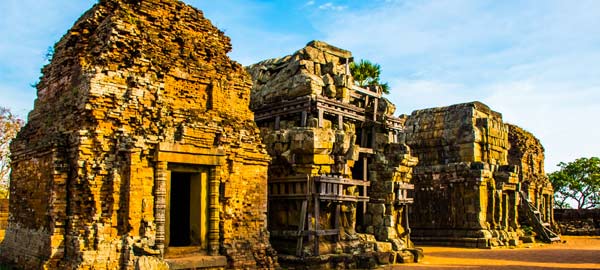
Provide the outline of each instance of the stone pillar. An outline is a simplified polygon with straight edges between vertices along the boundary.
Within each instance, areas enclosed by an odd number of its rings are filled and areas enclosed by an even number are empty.
[[[210,169],[209,180],[209,192],[210,190],[209,199],[209,236],[208,234],[209,241],[208,246],[210,255],[218,255],[219,253],[219,197],[220,175],[218,167],[215,166]]]
[[[155,171],[155,213],[156,233],[155,240],[156,246],[160,251],[162,255],[164,255],[165,247],[165,231],[166,209],[167,182],[168,167],[168,163],[164,161],[157,161]]]

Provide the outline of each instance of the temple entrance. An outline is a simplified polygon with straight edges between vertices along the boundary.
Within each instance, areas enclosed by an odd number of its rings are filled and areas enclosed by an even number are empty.
[[[191,243],[191,237],[190,230],[191,226],[190,221],[190,214],[191,203],[190,199],[191,195],[190,191],[192,174],[188,173],[183,173],[173,172],[171,176],[171,200],[170,215],[171,219],[170,230],[170,246],[189,246]]]
[[[168,209],[166,221],[167,226],[166,241],[168,247],[199,247],[195,251],[206,251],[208,235],[208,169],[200,167],[172,166],[171,170],[168,197]]]

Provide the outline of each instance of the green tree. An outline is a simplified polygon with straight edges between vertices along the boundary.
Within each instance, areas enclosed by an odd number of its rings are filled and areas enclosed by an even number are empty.
[[[577,203],[577,209],[583,209],[596,208],[600,207],[600,158],[595,157],[589,158],[579,158],[572,162],[566,163],[562,162],[558,164],[561,169],[548,175],[555,191],[555,200],[557,206],[563,208],[568,205],[568,201],[573,201]]]
[[[367,60],[361,60],[357,63],[354,62],[350,63],[350,70],[356,84],[361,87],[365,87],[371,85],[380,86],[385,94],[389,94],[389,87],[388,83],[381,83],[380,81],[381,69],[380,65],[371,62]]]
[[[24,124],[23,120],[16,117],[11,113],[9,109],[0,106],[0,198],[6,197],[8,193],[8,189],[10,169],[10,148],[9,150],[10,141],[16,136],[18,132]]]

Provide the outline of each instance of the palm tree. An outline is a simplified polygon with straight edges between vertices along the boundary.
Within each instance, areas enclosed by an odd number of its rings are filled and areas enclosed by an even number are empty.
[[[375,85],[380,86],[385,94],[389,94],[389,87],[388,83],[380,83],[379,81],[380,79],[381,69],[380,65],[371,62],[363,59],[357,63],[353,62],[350,65],[350,70],[356,84],[361,87],[365,87],[371,85]]]

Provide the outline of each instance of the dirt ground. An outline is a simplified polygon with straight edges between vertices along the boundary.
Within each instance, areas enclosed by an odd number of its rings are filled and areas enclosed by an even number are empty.
[[[563,236],[562,240],[567,242],[552,244],[531,244],[522,248],[496,249],[491,250],[443,247],[423,247],[425,255],[423,262],[416,264],[395,265],[387,269],[451,269],[455,270],[462,269],[530,269],[534,270],[549,269],[600,269],[600,237],[575,237]]]

